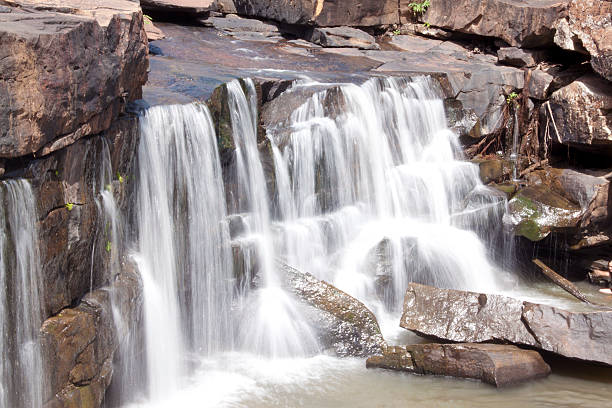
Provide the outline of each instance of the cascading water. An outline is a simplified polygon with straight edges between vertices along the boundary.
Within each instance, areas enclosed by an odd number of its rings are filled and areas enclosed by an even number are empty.
[[[42,290],[40,285],[43,280],[38,244],[36,205],[34,195],[29,183],[24,180],[12,180],[0,183],[0,199],[2,203],[0,210],[0,390],[0,407],[42,407],[43,399],[43,374],[38,332],[42,323]]]
[[[476,165],[461,161],[461,151],[456,135],[447,128],[442,100],[436,95],[434,82],[422,77],[415,80],[388,78],[368,80],[363,86],[348,85],[315,94],[292,115],[289,134],[268,135],[273,146],[278,194],[277,203],[279,217],[276,221],[278,251],[294,266],[327,280],[369,305],[381,319],[385,310],[398,310],[408,281],[413,281],[443,287],[489,291],[498,291],[494,267],[489,261],[487,248],[480,238],[505,211],[505,199],[481,184]],[[385,306],[378,301],[382,290]],[[392,325],[398,325],[396,315]]]
[[[139,149],[138,234],[138,251],[135,258],[142,276],[144,288],[148,394],[152,400],[160,400],[176,391],[188,369],[188,353],[208,354],[230,346],[232,341],[230,313],[232,290],[231,257],[220,163],[210,115],[204,106],[193,105],[156,107],[149,109],[141,119],[141,139]]]

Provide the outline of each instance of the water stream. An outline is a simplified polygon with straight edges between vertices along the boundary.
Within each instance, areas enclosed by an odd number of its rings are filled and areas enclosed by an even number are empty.
[[[256,88],[251,80],[230,82],[227,87],[235,150],[228,190],[224,189],[221,164],[210,116],[205,105],[161,106],[149,109],[141,119],[141,139],[139,151],[138,247],[134,255],[144,282],[147,385],[143,399],[132,403],[139,407],[338,407],[403,406],[412,402],[441,406],[504,406],[505,396],[474,382],[366,371],[363,359],[341,359],[321,353],[316,334],[302,316],[298,301],[283,289],[274,263],[277,258],[327,281],[361,300],[375,312],[388,341],[399,341],[399,314],[406,283],[412,281],[443,287],[498,292],[512,288],[515,282],[494,259],[507,259],[511,251],[500,225],[506,206],[506,197],[482,185],[475,165],[463,161],[457,136],[447,128],[443,104],[432,81],[426,78],[407,79],[377,78],[360,85],[342,85],[316,92],[291,116],[288,127],[263,136],[257,133]],[[571,393],[580,385],[556,376],[523,389],[513,397],[516,403],[543,391],[549,381]],[[275,164],[272,184],[263,166],[265,154]],[[595,400],[601,400],[603,384],[591,384]],[[415,336],[404,332],[403,341],[420,341]],[[315,88],[311,82],[296,85]]]

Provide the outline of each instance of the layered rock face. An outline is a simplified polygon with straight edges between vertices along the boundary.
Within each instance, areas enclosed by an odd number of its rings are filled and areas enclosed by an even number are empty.
[[[545,377],[550,374],[551,369],[536,351],[522,349],[509,345],[483,344],[425,344],[389,347],[382,356],[374,356],[369,358],[366,363],[368,368],[382,368],[419,374],[429,374],[476,379],[500,387],[512,385]]]
[[[147,80],[147,41],[142,16],[138,4],[127,0],[114,0],[103,5],[93,2],[75,0],[64,2],[22,0],[9,3],[11,12],[0,14],[0,139],[0,157],[10,158],[31,154],[44,155],[64,147],[85,136],[96,134],[108,129],[121,110],[124,103],[141,97],[141,87]]]
[[[455,342],[505,342],[534,347],[561,355],[566,357],[612,365],[612,310],[596,310],[588,312],[573,312],[550,306],[526,302],[502,296],[436,288],[410,283],[404,301],[404,311],[400,323],[401,327],[424,335]]]
[[[569,0],[538,0],[534,1],[512,0],[438,0],[432,2],[422,19],[433,26],[452,31],[501,39],[510,45],[518,47],[533,47],[552,45],[555,32],[554,26],[560,18],[567,16]],[[404,17],[412,16],[413,12],[409,5],[413,1],[405,0],[400,0],[400,14]]]
[[[235,5],[238,12],[244,15],[270,19],[289,24],[303,24],[321,26],[372,26],[399,23],[397,2],[389,0],[344,1],[330,2],[322,0],[300,0],[296,1],[278,0],[235,0]]]

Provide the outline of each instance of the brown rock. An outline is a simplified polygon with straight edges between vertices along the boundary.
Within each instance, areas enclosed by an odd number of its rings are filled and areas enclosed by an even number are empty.
[[[605,78],[612,81],[612,27],[611,23],[612,3],[608,0],[594,0],[588,1],[572,0],[569,9],[569,15],[558,22],[554,39],[555,44],[564,49],[580,52],[591,56],[591,64],[594,70]]]
[[[550,134],[554,140],[584,150],[612,154],[612,84],[596,75],[591,74],[582,77],[570,84],[554,92],[551,96],[549,101],[552,114],[552,119],[546,104],[541,108],[540,115],[543,121],[554,119],[554,123],[549,123]]]
[[[211,11],[216,11],[216,4],[215,0],[141,0],[140,2],[142,9],[146,11],[163,12],[170,12],[192,14],[202,14]]]
[[[534,67],[545,58],[545,52],[538,50],[527,50],[514,47],[501,47],[497,53],[499,63],[517,67]]]
[[[464,291],[442,289],[410,283],[404,301],[404,311],[400,323],[401,327],[424,335],[455,342],[505,342],[529,346],[552,352],[566,357],[612,365],[612,310],[595,310],[588,312],[573,312],[549,306],[525,302],[499,295],[490,295]]]
[[[536,47],[552,45],[555,32],[555,26],[558,20],[567,16],[569,0],[537,0],[533,1],[513,0],[434,0],[427,11],[420,19],[436,27],[463,33],[498,38],[515,47]],[[408,5],[412,0],[400,0],[400,15],[405,18],[411,18],[414,14]]]
[[[22,8],[14,8],[11,13],[0,13],[0,157],[15,157],[39,152],[46,154],[64,147],[85,136],[106,130],[122,109],[123,101],[141,98],[141,87],[147,79],[147,43],[142,16],[138,4],[127,0],[113,0],[102,4],[93,1],[75,0],[64,1],[60,7],[52,0],[21,0],[8,2]]]
[[[429,374],[476,379],[500,387],[516,384],[548,376],[551,371],[538,352],[530,350],[523,350],[513,345],[481,344],[462,343],[464,344],[424,344],[388,347],[383,356],[374,356],[369,358],[366,363],[367,368],[382,368],[421,374]]]
[[[386,25],[399,23],[399,19],[396,1],[386,0],[367,0],[361,1],[351,0],[340,2],[330,2],[322,0],[299,0],[295,1],[279,0],[235,0],[235,4],[238,14],[269,19],[290,24],[310,24],[323,27],[344,26],[367,26]]]

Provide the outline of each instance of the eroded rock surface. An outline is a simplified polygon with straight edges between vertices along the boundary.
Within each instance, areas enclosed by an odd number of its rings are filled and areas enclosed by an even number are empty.
[[[546,377],[551,372],[550,368],[542,358],[538,352],[531,350],[523,350],[513,345],[483,344],[425,344],[389,347],[382,356],[374,356],[369,358],[366,363],[368,368],[382,368],[420,374],[429,374],[476,379],[500,387],[516,384]]]
[[[107,129],[122,110],[125,101],[140,98],[142,86],[147,80],[147,43],[142,14],[137,3],[126,0],[103,2],[68,0],[59,5],[51,0],[36,1],[22,0],[8,2],[14,6],[9,13],[0,13],[0,157],[16,157],[34,153],[46,154],[59,149],[85,136],[95,134]]]
[[[307,313],[313,325],[319,333],[321,343],[327,348],[331,348],[340,356],[368,356],[380,354],[387,347],[375,316],[366,306],[356,299],[326,282],[317,279],[312,275],[306,272],[299,271],[279,261],[276,266],[281,269],[285,287],[305,303],[313,308],[315,313]]]
[[[330,28],[314,28],[308,37],[308,40],[316,44],[326,47],[346,47],[373,50],[381,48],[376,43],[376,41],[374,37],[363,31],[355,28],[347,27],[334,27]]]
[[[404,311],[400,323],[402,327],[420,334],[456,342],[502,342],[530,346],[555,353],[566,357],[612,365],[612,311],[600,310],[589,312],[573,312],[550,306],[531,303],[503,296],[437,288],[411,283],[408,287],[404,301]]]

